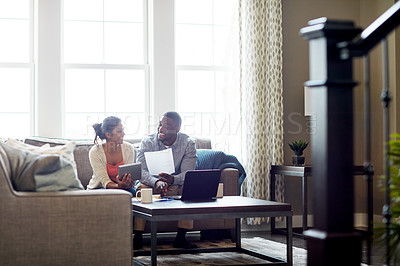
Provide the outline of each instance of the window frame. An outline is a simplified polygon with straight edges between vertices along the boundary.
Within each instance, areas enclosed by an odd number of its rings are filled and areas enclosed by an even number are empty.
[[[66,113],[67,115],[65,104],[66,97],[65,96],[65,76],[66,70],[73,69],[99,69],[104,71],[109,70],[140,70],[144,71],[145,86],[144,90],[145,94],[144,115],[145,118],[150,115],[149,99],[150,83],[150,76],[149,53],[148,45],[149,43],[148,32],[149,28],[148,21],[148,0],[142,0],[143,4],[143,41],[144,39],[143,48],[144,53],[143,58],[143,65],[139,64],[111,64],[105,63],[93,64],[71,63],[61,63],[61,90],[63,103],[62,106],[62,137],[67,137],[65,127],[66,123]],[[62,16],[63,12],[61,12],[61,46],[64,42],[64,30],[63,25],[64,19]],[[105,112],[90,112],[90,114],[96,113],[100,116],[108,116],[110,112],[107,112],[107,109],[104,105]],[[145,130],[148,126],[148,119],[145,119],[144,124]],[[61,56],[63,60],[64,50],[62,46]],[[61,0],[63,6],[63,1],[66,0]]]
[[[66,135],[65,74],[68,69],[90,69],[115,70],[122,69],[143,70],[145,77],[145,108],[144,113],[145,121],[145,134],[155,132],[160,117],[167,111],[179,109],[177,79],[179,71],[186,70],[202,70],[211,71],[215,73],[219,71],[232,71],[231,67],[214,65],[206,66],[175,65],[175,0],[143,0],[144,40],[144,64],[85,64],[63,63],[63,46],[64,30],[63,5],[65,0],[46,1],[42,0],[29,0],[30,4],[31,20],[31,47],[29,63],[6,64],[7,66],[18,67],[31,67],[31,92],[30,135],[59,138],[71,138]],[[218,103],[214,103],[214,113]],[[0,67],[6,65],[0,62]]]
[[[29,49],[28,53],[29,53],[27,62],[0,62],[0,69],[27,69],[29,72],[29,87],[28,91],[29,95],[29,109],[28,113],[24,112],[0,112],[2,114],[27,114],[30,122],[27,134],[32,134],[35,130],[35,66],[36,68],[34,57],[35,51],[34,47],[35,39],[34,31],[35,25],[35,15],[34,0],[28,0],[29,8]],[[22,137],[22,135],[18,135],[15,137]],[[8,136],[0,136],[1,137],[10,137]]]
[[[212,28],[212,41],[213,45],[212,56],[212,63],[209,65],[180,64],[175,66],[176,69],[175,78],[177,82],[175,92],[176,110],[186,117],[186,115],[190,116],[190,113],[181,111],[179,107],[178,92],[179,92],[178,81],[179,72],[186,71],[207,71],[213,73],[214,84],[213,91],[214,97],[213,110],[201,112],[191,112],[193,116],[188,123],[188,129],[193,128],[194,132],[187,132],[192,133],[199,137],[206,137],[211,139],[217,149],[228,151],[232,149],[229,143],[237,142],[237,135],[235,138],[235,134],[241,134],[240,128],[241,120],[232,119],[232,113],[228,110],[218,110],[218,101],[217,96],[218,92],[217,83],[217,76],[218,72],[238,74],[238,65],[224,65],[218,64],[215,57],[215,53],[217,48],[214,44],[215,42],[215,27],[222,26],[229,26],[224,24],[220,24],[212,18],[212,22],[203,24],[192,24],[198,26],[198,25],[211,26]],[[207,117],[212,117],[213,122],[217,124],[222,117],[225,124],[226,121],[226,128],[222,129],[217,126],[205,134],[203,131],[204,125],[200,126],[200,133],[197,125],[193,125],[193,121],[204,123],[204,120],[209,121]],[[180,25],[190,25],[193,23],[183,23]],[[214,17],[214,10],[212,10],[212,13]],[[183,124],[183,129],[185,129],[185,124]],[[224,131],[222,135],[220,133]]]

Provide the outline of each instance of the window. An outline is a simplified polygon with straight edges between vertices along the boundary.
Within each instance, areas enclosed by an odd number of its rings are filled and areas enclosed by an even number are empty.
[[[191,135],[211,138],[214,143],[214,148],[232,152],[240,145],[232,145],[238,141],[240,126],[240,114],[239,105],[240,101],[237,59],[238,55],[238,2],[233,0],[175,0],[176,46],[175,50],[176,60],[176,87],[177,109],[184,117],[183,130]]]
[[[145,5],[143,0],[69,0],[64,2],[64,66],[65,136],[69,138],[90,138],[93,134],[92,124],[100,121],[106,116],[115,115],[121,118],[125,127],[125,134],[132,136],[137,135],[141,136],[145,133],[146,97],[148,74],[146,40]]]
[[[233,144],[238,142],[240,126],[237,60],[238,43],[237,16],[237,0],[55,0],[49,1],[27,0],[0,0],[0,33],[3,37],[0,43],[0,89],[6,97],[0,97],[0,118],[3,125],[11,125],[2,128],[1,137],[24,137],[33,135],[74,139],[93,139],[92,124],[112,114],[122,118],[128,138],[140,138],[156,129],[159,117],[164,111],[177,110],[184,120],[182,131],[193,136],[212,138],[214,148],[237,153]]]
[[[13,136],[15,138],[20,138],[30,134],[34,126],[32,121],[34,105],[33,104],[33,87],[34,82],[33,75],[34,71],[33,56],[33,37],[31,28],[33,27],[32,5],[32,1],[28,0],[3,1],[0,1],[0,35],[2,39],[0,43],[0,93],[1,91],[0,105],[1,137]]]

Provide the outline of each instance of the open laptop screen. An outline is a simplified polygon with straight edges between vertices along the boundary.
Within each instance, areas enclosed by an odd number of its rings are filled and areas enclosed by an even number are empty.
[[[216,197],[221,174],[221,170],[217,169],[212,169],[210,170],[199,170],[187,171],[185,177],[181,200],[186,201],[212,200]]]

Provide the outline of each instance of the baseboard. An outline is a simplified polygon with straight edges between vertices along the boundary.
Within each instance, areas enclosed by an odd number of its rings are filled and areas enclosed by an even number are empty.
[[[368,227],[368,215],[365,213],[355,213],[354,216],[354,223],[355,227]],[[382,222],[382,215],[378,215],[374,214],[373,217],[373,223],[377,223]]]
[[[368,227],[368,215],[365,213],[355,213],[354,216],[354,226],[358,228],[359,227]],[[301,215],[294,215],[292,220],[294,229],[295,228],[301,228],[302,226],[302,222],[303,216]],[[307,219],[308,227],[312,227],[313,225],[313,215],[311,214],[307,216]],[[376,213],[373,217],[373,222],[376,223],[382,222],[382,216],[380,215],[376,215]],[[276,228],[285,228],[287,224],[283,221],[277,221],[276,224]]]
[[[301,215],[294,215],[292,218],[292,227],[295,228],[302,228],[303,226],[303,216]],[[312,227],[313,225],[313,215],[308,215],[307,218],[307,223],[308,227]],[[277,221],[276,224],[276,228],[286,228],[286,222],[284,221]]]

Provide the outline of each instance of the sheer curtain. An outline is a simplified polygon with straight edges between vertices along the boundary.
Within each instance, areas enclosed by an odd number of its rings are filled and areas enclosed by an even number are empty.
[[[283,164],[283,117],[282,54],[282,9],[281,0],[240,0],[239,10],[240,62],[240,78],[241,100],[242,132],[243,132],[242,145],[244,152],[243,161],[247,172],[247,176],[242,188],[242,195],[255,198],[270,199],[269,190],[270,183],[269,172],[271,164]],[[284,202],[284,187],[282,177],[277,177],[276,190],[276,201]],[[267,220],[264,218],[247,219],[249,224],[260,224]]]

